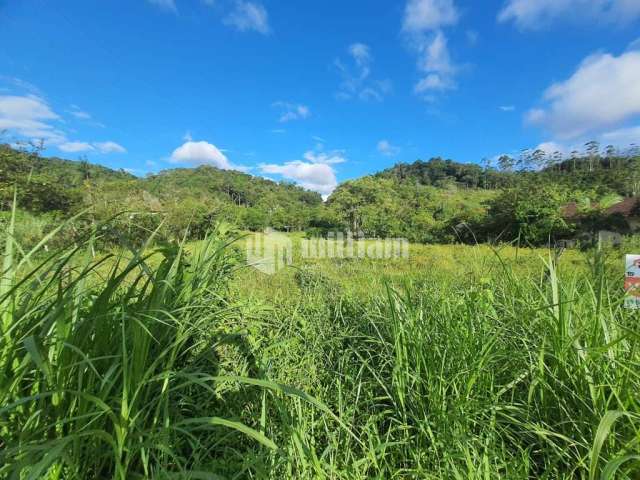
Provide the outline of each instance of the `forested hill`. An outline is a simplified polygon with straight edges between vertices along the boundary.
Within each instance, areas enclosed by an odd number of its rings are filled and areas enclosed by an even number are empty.
[[[148,176],[142,180],[144,187],[154,194],[162,198],[179,194],[184,195],[191,191],[201,194],[214,196],[222,201],[230,201],[237,206],[274,206],[295,203],[310,206],[318,206],[323,202],[319,193],[306,190],[294,184],[285,182],[277,182],[267,179],[232,170],[222,170],[209,166],[201,166],[196,168],[180,168],[162,171],[157,174]]]
[[[639,190],[640,164],[638,152],[600,154],[596,153],[591,155],[577,152],[567,157],[556,155],[545,155],[538,151],[523,155],[517,159],[504,155],[492,161],[486,160],[483,165],[456,162],[449,159],[433,158],[428,161],[419,160],[411,164],[399,163],[376,174],[375,177],[392,179],[401,183],[416,183],[446,188],[454,185],[464,188],[495,189],[530,183],[554,184],[575,191],[593,191],[600,195],[615,193],[622,195],[632,195]]]
[[[18,188],[18,207],[32,214],[65,217],[90,206],[95,219],[108,218],[120,212],[133,212],[140,223],[148,222],[147,228],[151,228],[162,218],[172,234],[183,231],[188,225],[193,232],[204,232],[212,223],[222,220],[246,229],[259,229],[269,226],[281,229],[300,230],[306,227],[318,208],[322,206],[321,195],[287,182],[277,182],[236,171],[222,170],[208,166],[167,170],[143,178],[83,161],[72,161],[55,158],[43,158],[35,154],[18,151],[3,144],[0,148],[0,210],[8,211],[13,197],[14,185]]]
[[[216,222],[225,221],[241,229],[258,230],[265,228],[323,234],[329,231],[349,231],[371,237],[402,237],[417,242],[444,242],[524,239],[532,243],[542,243],[553,237],[573,236],[583,227],[562,217],[563,206],[571,202],[592,220],[590,228],[610,224],[609,220],[599,217],[603,210],[626,197],[637,196],[640,191],[640,156],[637,151],[623,154],[595,151],[563,157],[535,152],[515,158],[504,156],[483,165],[461,163],[439,158],[407,164],[401,163],[378,173],[341,183],[324,204],[319,194],[286,182],[276,182],[237,171],[220,170],[210,166],[171,169],[142,178],[89,163],[46,158],[0,146],[0,211],[8,212],[16,185],[21,214],[37,217],[44,230],[83,209],[90,208],[92,221],[106,220],[122,212],[129,212],[112,225],[114,236],[139,232],[142,239],[148,231],[160,227],[166,236],[176,238],[186,233],[198,239]]]
[[[406,183],[418,183],[422,185],[430,185],[440,187],[445,187],[455,184],[469,188],[484,188],[493,189],[506,185],[511,175],[507,172],[483,167],[477,164],[461,163],[448,159],[447,160],[437,157],[426,161],[418,160],[412,164],[399,163],[376,174],[376,178],[386,178]]]
[[[65,188],[79,187],[87,179],[91,179],[96,182],[101,182],[113,180],[124,180],[136,178],[132,175],[123,170],[115,170],[85,161],[75,161],[52,157],[44,158],[34,153],[20,152],[6,145],[0,144],[0,182],[17,181],[15,182],[40,180],[54,183]]]
[[[100,184],[113,181],[130,181],[136,177],[124,171],[118,171],[83,161],[71,161],[54,157],[48,158],[43,158],[34,153],[20,152],[6,145],[0,145],[0,207],[6,210],[12,199],[15,186],[19,191],[21,208],[38,213],[53,211],[68,213],[81,202],[81,190],[84,183],[88,180],[93,184]]]
[[[327,223],[347,227],[353,231],[362,231],[365,235],[403,237],[420,242],[482,241],[498,238],[505,240],[524,239],[533,243],[541,243],[554,236],[565,237],[574,235],[582,226],[568,223],[562,216],[562,207],[571,201],[580,205],[580,209],[594,219],[590,226],[609,227],[610,219],[600,218],[600,210],[626,197],[640,194],[640,156],[636,150],[620,153],[608,150],[603,154],[591,147],[586,153],[575,153],[566,158],[558,154],[547,155],[540,151],[526,152],[518,158],[503,156],[492,162],[486,161],[483,166],[435,158],[410,164],[400,163],[379,173],[342,183],[327,200]]]

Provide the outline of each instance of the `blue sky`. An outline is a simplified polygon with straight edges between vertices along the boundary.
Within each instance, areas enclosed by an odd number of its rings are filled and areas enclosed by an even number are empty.
[[[0,1],[0,126],[6,141],[44,138],[48,154],[71,158],[87,157],[91,161],[141,174],[166,168],[204,163],[298,183],[328,195],[338,182],[404,162],[440,156],[469,163],[538,146],[550,151],[569,151],[590,138],[621,146],[640,140],[640,0],[351,0],[347,1],[205,0],[42,0]]]

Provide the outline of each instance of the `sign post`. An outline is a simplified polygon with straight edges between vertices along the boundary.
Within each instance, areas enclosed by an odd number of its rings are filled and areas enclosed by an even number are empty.
[[[640,309],[640,255],[626,255],[625,268],[625,283],[624,287],[627,295],[625,299],[625,307],[631,309]]]

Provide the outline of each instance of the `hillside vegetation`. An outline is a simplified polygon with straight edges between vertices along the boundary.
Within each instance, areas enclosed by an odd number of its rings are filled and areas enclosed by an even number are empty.
[[[637,157],[583,159],[538,168],[503,166],[498,169],[439,160],[404,165],[341,184],[327,201],[298,187],[208,167],[172,170],[142,178],[80,162],[50,160],[4,148],[0,171],[3,212],[0,288],[0,479],[301,479],[559,479],[637,479],[640,441],[640,337],[636,311],[624,308],[623,271],[619,250],[549,250],[500,245],[410,245],[407,258],[304,258],[301,247],[305,235],[346,228],[370,236],[406,236],[420,242],[472,242],[496,235],[536,243],[577,228],[563,218],[561,205],[572,198],[595,216],[611,199],[635,193]],[[291,240],[293,264],[269,276],[248,266],[247,238],[238,239],[231,226],[256,229],[275,221]],[[634,252],[639,242],[630,236],[622,248]]]
[[[104,221],[125,212],[115,220],[112,235],[105,236],[110,242],[123,243],[140,242],[150,232],[161,226],[161,235],[167,238],[202,238],[205,232],[218,222],[224,221],[244,230],[257,231],[269,227],[284,231],[301,231],[323,235],[330,231],[347,231],[365,237],[401,237],[420,243],[507,241],[541,244],[554,239],[566,238],[594,228],[615,228],[626,234],[631,231],[622,218],[611,222],[603,213],[603,209],[625,197],[637,195],[640,190],[640,157],[635,150],[619,153],[610,149],[600,152],[597,145],[589,144],[587,152],[564,158],[558,155],[550,156],[538,151],[525,153],[516,159],[502,155],[493,165],[465,164],[438,158],[406,164],[401,163],[378,173],[342,183],[323,204],[320,195],[287,182],[276,182],[244,173],[205,166],[167,170],[141,178],[85,162],[74,162],[17,151],[7,146],[0,147],[0,203],[6,212],[17,186],[22,225],[30,225],[32,238],[44,232],[57,222],[87,208],[91,210],[90,223]],[[579,224],[563,217],[562,206],[574,201],[590,221]],[[88,228],[86,220],[73,226],[77,231]]]
[[[151,240],[138,250],[94,255],[95,236],[53,252],[26,251],[12,239],[13,220],[5,236],[0,293],[0,478],[62,479],[344,479],[441,479],[536,478],[604,480],[637,478],[640,431],[640,350],[637,315],[622,307],[620,258],[572,251],[558,259],[541,250],[506,248],[498,253],[485,246],[412,246],[409,258],[381,262],[365,259],[335,259],[301,262],[270,277],[240,265],[243,260],[221,229],[196,244],[153,247]]]
[[[28,224],[39,230],[34,236],[51,228],[63,218],[67,218],[85,209],[90,209],[90,222],[101,222],[126,211],[111,223],[112,235],[106,237],[112,242],[139,242],[162,224],[162,235],[171,238],[180,238],[188,232],[191,238],[199,238],[216,223],[224,221],[243,229],[260,230],[268,226],[284,230],[303,230],[322,205],[322,196],[286,182],[276,182],[235,171],[222,170],[208,166],[167,170],[141,179],[123,171],[117,171],[83,161],[78,162],[42,157],[0,146],[0,203],[6,213],[11,204],[16,186],[21,210],[21,226]],[[86,219],[72,227],[82,229],[86,226]]]

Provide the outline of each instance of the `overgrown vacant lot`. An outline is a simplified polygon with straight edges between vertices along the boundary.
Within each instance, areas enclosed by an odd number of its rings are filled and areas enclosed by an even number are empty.
[[[119,480],[141,478],[329,478],[333,479],[396,478],[636,478],[640,469],[640,366],[638,314],[622,308],[620,252],[564,252],[559,258],[545,250],[454,246],[411,246],[409,259],[386,260],[348,259],[301,261],[270,276],[244,266],[243,247],[231,245],[222,231],[203,241],[183,247],[147,245],[136,252],[93,256],[92,241],[57,252],[23,252],[10,238],[6,239],[0,296],[2,335],[0,347],[0,478],[111,478]]]

